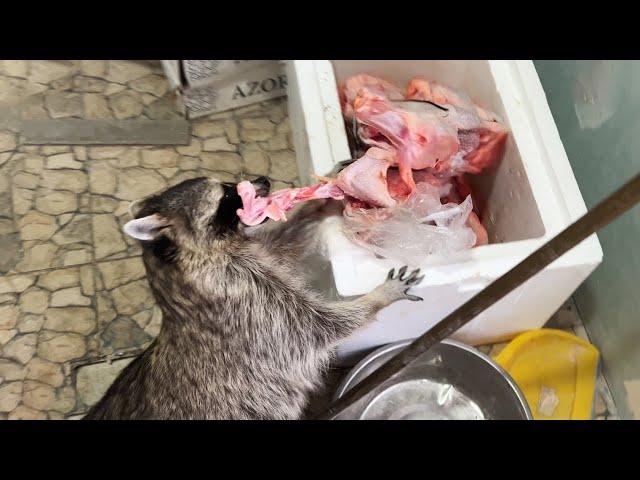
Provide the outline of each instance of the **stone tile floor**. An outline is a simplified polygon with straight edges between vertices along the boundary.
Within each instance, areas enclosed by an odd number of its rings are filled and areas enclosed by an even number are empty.
[[[5,127],[18,125],[17,116],[6,113],[18,114],[21,119],[75,118],[96,119],[127,119],[141,117],[153,119],[173,118],[177,113],[159,62],[142,60],[138,61],[54,61],[50,60],[32,61],[15,61],[2,61],[0,68],[0,107]]]
[[[228,182],[267,174],[276,189],[297,184],[298,179],[285,99],[279,99],[193,120],[190,145],[171,147],[109,145],[92,147],[76,146],[25,146],[20,127],[23,119],[96,118],[129,119],[133,118],[166,119],[178,114],[158,62],[142,61],[0,61],[0,419],[79,419],[100,397],[121,369],[156,336],[162,318],[150,293],[136,243],[122,235],[121,225],[128,220],[129,202],[189,178],[210,174]],[[311,402],[310,412],[321,410],[346,369],[335,368],[328,372],[327,387]],[[615,418],[615,410],[604,381],[600,378],[595,413],[598,418]],[[574,308],[570,303],[553,318],[585,335]]]

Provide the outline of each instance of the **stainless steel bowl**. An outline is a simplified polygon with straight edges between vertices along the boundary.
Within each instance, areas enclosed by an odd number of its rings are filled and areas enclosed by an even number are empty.
[[[461,419],[530,420],[532,416],[525,397],[507,373],[490,358],[474,348],[452,340],[445,340],[424,354],[399,373],[340,414],[335,419]],[[347,376],[337,389],[334,399],[339,398],[408,345],[410,340],[384,346],[365,357]]]

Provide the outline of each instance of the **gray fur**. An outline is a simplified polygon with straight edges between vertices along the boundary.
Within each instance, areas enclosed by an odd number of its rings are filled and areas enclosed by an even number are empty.
[[[163,323],[157,339],[121,373],[99,403],[87,414],[86,419],[298,419],[310,393],[319,386],[322,372],[330,360],[335,344],[371,321],[378,310],[400,299],[420,299],[406,294],[408,288],[421,280],[417,271],[407,278],[402,271],[368,294],[354,300],[328,302],[306,287],[299,271],[300,261],[317,237],[316,226],[331,206],[324,202],[309,202],[283,223],[268,222],[258,227],[244,228],[234,217],[237,200],[231,192],[224,198],[222,184],[212,179],[198,179],[185,182],[157,196],[143,200],[137,207],[136,218],[157,213],[170,225],[162,229],[156,240],[143,242],[143,257],[151,289],[163,313]]]

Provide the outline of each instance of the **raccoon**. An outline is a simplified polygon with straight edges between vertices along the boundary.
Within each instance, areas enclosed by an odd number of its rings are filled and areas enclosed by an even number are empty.
[[[423,300],[408,293],[409,288],[422,280],[419,269],[409,273],[404,266],[397,274],[392,270],[385,282],[370,293],[356,299],[329,302],[306,286],[301,270],[301,260],[317,240],[317,226],[332,208],[329,202],[315,201],[302,206],[285,222],[268,221],[254,227],[243,226],[236,212],[243,205],[234,184],[203,177],[185,181],[161,193],[136,202],[132,207],[133,220],[125,225],[125,232],[140,241],[149,285],[164,316],[160,332],[149,347],[123,370],[101,399],[84,418],[90,419],[296,419],[301,416],[309,396],[319,385],[337,343],[371,321],[378,310],[398,300]],[[263,177],[252,182],[260,195],[268,195],[269,181]]]

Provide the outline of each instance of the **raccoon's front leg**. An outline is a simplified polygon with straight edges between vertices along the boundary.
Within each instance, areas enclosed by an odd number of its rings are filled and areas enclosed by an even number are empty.
[[[298,206],[289,214],[287,222],[270,222],[256,235],[273,250],[287,251],[289,255],[298,257],[313,251],[318,240],[317,229],[318,223],[326,217],[339,214],[342,208],[340,203],[334,200],[314,200]]]
[[[378,311],[399,300],[423,301],[421,297],[410,295],[407,290],[423,281],[424,275],[420,276],[420,269],[416,269],[407,275],[407,267],[405,266],[395,273],[394,268],[390,271],[385,282],[369,293],[354,300],[333,302],[325,307],[323,314],[318,319],[318,331],[325,336],[326,344],[332,344],[345,338],[359,328],[373,321]]]
[[[395,268],[389,271],[386,281],[371,292],[359,299],[368,302],[381,305],[378,310],[385,307],[398,300],[405,299],[413,301],[422,301],[424,298],[408,294],[410,287],[418,284],[424,279],[424,275],[420,275],[420,269],[415,269],[407,276],[406,274],[408,266],[401,267],[396,275]]]

